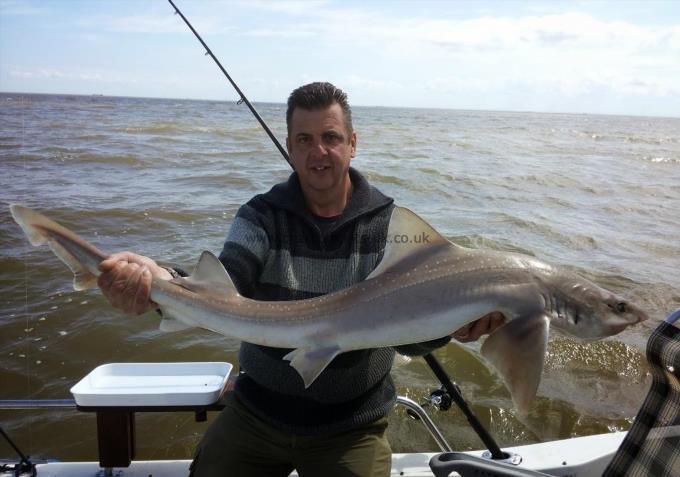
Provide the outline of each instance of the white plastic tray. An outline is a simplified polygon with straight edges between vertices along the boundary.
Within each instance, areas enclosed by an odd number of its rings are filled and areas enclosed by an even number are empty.
[[[217,401],[223,390],[232,367],[231,363],[221,362],[184,362],[182,363],[112,363],[99,366],[78,382],[71,390],[77,405],[90,407],[107,406],[175,406],[208,405]]]

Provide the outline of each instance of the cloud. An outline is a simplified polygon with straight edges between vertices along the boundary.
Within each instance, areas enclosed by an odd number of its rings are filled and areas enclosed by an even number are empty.
[[[275,12],[281,14],[296,16],[306,16],[313,15],[321,9],[333,9],[331,2],[324,0],[311,0],[289,1],[283,0],[275,1],[252,0],[245,2],[237,2],[241,7],[252,8],[269,12]],[[229,0],[225,3],[228,8],[234,8],[234,1]]]
[[[525,4],[513,10],[500,1],[486,11],[467,3],[452,8],[438,3],[377,2],[301,1],[217,1],[184,3],[183,12],[215,51],[232,51],[229,67],[254,87],[255,97],[279,100],[303,81],[324,79],[333,80],[365,104],[413,105],[424,104],[446,107],[522,108],[529,104],[588,105],[604,98],[611,104],[626,105],[629,98],[641,103],[676,104],[680,93],[680,18],[670,15],[658,20],[651,15],[639,20],[629,10],[615,21],[607,10],[618,4],[594,8],[587,2]],[[123,85],[166,84],[163,94],[172,94],[171,68],[167,66],[185,52],[174,41],[191,33],[166,2],[77,2],[64,21],[45,15],[29,23],[39,39],[67,40],[75,33],[79,55],[36,59],[33,69],[23,53],[10,56],[24,41],[7,34],[5,65],[0,65],[8,78],[46,81],[120,82],[123,94],[132,89]],[[182,63],[193,65],[177,76],[190,79],[177,90],[179,96],[225,95],[221,79],[195,53],[190,44]],[[0,0],[0,14],[9,25],[8,12],[35,16],[53,3]],[[113,47],[121,45],[104,68],[99,54],[87,53]],[[209,94],[207,85],[219,84]],[[138,52],[132,44],[144,45]]]
[[[131,74],[124,72],[113,70],[72,68],[74,69],[34,67],[31,68],[14,66],[9,69],[9,76],[16,79],[25,80],[84,82],[105,84],[140,85],[144,85],[151,84],[169,86],[186,84],[190,80],[171,77],[163,77],[151,76],[143,74]]]
[[[404,89],[404,85],[396,81],[390,80],[378,80],[351,74],[341,79],[341,82],[345,87],[361,89],[365,91],[403,91]]]
[[[10,70],[10,76],[14,78],[25,79],[60,79],[69,77],[70,76],[59,70],[50,68],[36,68],[24,69],[20,68],[18,69],[14,68]]]
[[[325,3],[322,8],[305,8],[306,3],[286,2],[278,7],[283,16],[277,22],[288,19],[288,25],[269,28],[261,24],[249,33],[246,27],[239,34],[285,38],[315,38],[308,52],[308,62],[321,61],[328,77],[336,79],[356,96],[370,97],[369,91],[400,97],[410,88],[416,99],[424,89],[432,94],[447,95],[451,101],[481,102],[516,95],[518,100],[531,98],[533,92],[540,93],[543,98],[560,96],[564,100],[604,95],[623,98],[670,97],[680,94],[680,24],[658,25],[607,19],[577,10],[579,4],[570,4],[571,11],[556,13],[536,11],[516,16],[494,14],[491,10],[477,17],[458,18],[426,16],[422,14],[407,16],[404,8],[378,11],[373,7],[346,7],[336,3]],[[327,63],[315,52],[334,51],[334,61]],[[259,2],[253,8],[264,10],[272,4]]]
[[[169,16],[145,15],[136,15],[132,16],[125,16],[112,18],[103,21],[106,30],[111,32],[128,33],[158,34],[173,33],[181,33],[186,32],[187,28],[180,18],[173,15]],[[204,30],[210,29],[208,24],[202,25]]]
[[[258,28],[250,30],[247,30],[242,33],[244,36],[261,37],[284,38],[288,38],[292,39],[297,38],[310,38],[318,35],[318,32],[310,29],[302,29],[296,26],[297,27],[286,27],[264,28]]]
[[[402,64],[404,69],[428,67],[439,79],[426,81],[428,88],[450,91],[503,92],[511,84],[532,85],[570,96],[588,93],[601,88],[624,95],[651,95],[664,96],[677,93],[680,82],[680,66],[673,68],[680,54],[680,27],[642,26],[620,21],[602,21],[588,14],[572,12],[555,15],[515,17],[484,17],[464,20],[446,19],[415,20],[405,19],[371,18],[342,32],[346,40],[378,44],[384,53]]]
[[[434,45],[441,47],[451,47],[455,50],[499,50],[530,47],[539,48],[592,48],[619,50],[652,45],[678,47],[680,40],[679,27],[645,27],[619,21],[602,21],[586,13],[570,12],[554,15],[515,17],[483,17],[463,20],[449,19],[366,18],[361,24],[350,26],[345,31],[346,36],[380,38]]]
[[[179,15],[175,15],[171,9],[156,9],[156,11],[139,12],[133,15],[108,14],[104,15],[84,15],[77,18],[77,27],[89,30],[117,33],[152,34],[184,34],[188,33],[188,28]],[[192,25],[202,34],[214,34],[232,31],[233,27],[224,27],[218,17],[209,17],[205,15],[196,15],[190,19]]]
[[[112,77],[105,73],[100,71],[70,70],[54,68],[38,67],[29,68],[19,67],[12,67],[9,71],[9,77],[26,80],[70,80],[94,82],[102,82],[115,81],[116,74]]]
[[[43,7],[45,6],[38,7],[33,2],[21,0],[0,0],[0,10],[3,16],[24,16],[41,15],[47,13],[48,10]]]

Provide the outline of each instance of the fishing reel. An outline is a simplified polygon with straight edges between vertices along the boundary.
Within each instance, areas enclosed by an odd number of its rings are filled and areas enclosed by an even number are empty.
[[[441,411],[446,411],[450,409],[453,403],[453,399],[443,386],[431,392],[429,398],[419,404],[424,409],[428,407],[433,407]],[[408,416],[415,420],[421,420],[417,413],[410,409],[406,410]]]

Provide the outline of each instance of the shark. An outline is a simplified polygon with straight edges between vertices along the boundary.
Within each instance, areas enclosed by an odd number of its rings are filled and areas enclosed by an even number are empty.
[[[160,328],[165,331],[177,331],[193,327],[199,327],[255,344],[292,349],[283,359],[288,360],[308,388],[337,355],[347,351],[417,343],[444,337],[491,312],[501,311],[507,320],[485,339],[480,353],[498,373],[509,391],[515,408],[525,415],[537,392],[543,370],[551,327],[579,340],[595,340],[614,335],[649,317],[639,307],[565,268],[552,265],[528,255],[462,247],[449,241],[419,216],[407,208],[394,207],[388,227],[388,239],[382,259],[366,279],[349,287],[316,298],[280,302],[254,300],[239,294],[223,264],[210,252],[203,252],[191,276],[165,280],[153,278],[150,298],[159,306],[162,317]],[[73,271],[75,290],[96,288],[100,263],[108,256],[70,230],[35,210],[13,203],[10,207],[12,215],[34,246],[45,244]]]

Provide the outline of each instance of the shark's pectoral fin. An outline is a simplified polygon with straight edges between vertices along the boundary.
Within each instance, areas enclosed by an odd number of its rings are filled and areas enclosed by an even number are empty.
[[[302,378],[304,382],[305,388],[308,388],[321,373],[329,364],[341,351],[337,345],[317,348],[299,348],[292,351],[282,358],[289,361],[291,365],[295,368]]]
[[[164,332],[174,332],[181,331],[194,327],[177,319],[170,315],[166,315],[165,312],[161,321],[159,325],[159,329]]]
[[[482,354],[500,374],[510,392],[516,409],[522,414],[526,414],[530,404],[536,394],[544,365],[547,348],[549,327],[549,318],[542,313],[516,319],[500,328],[487,338],[481,349]]]

